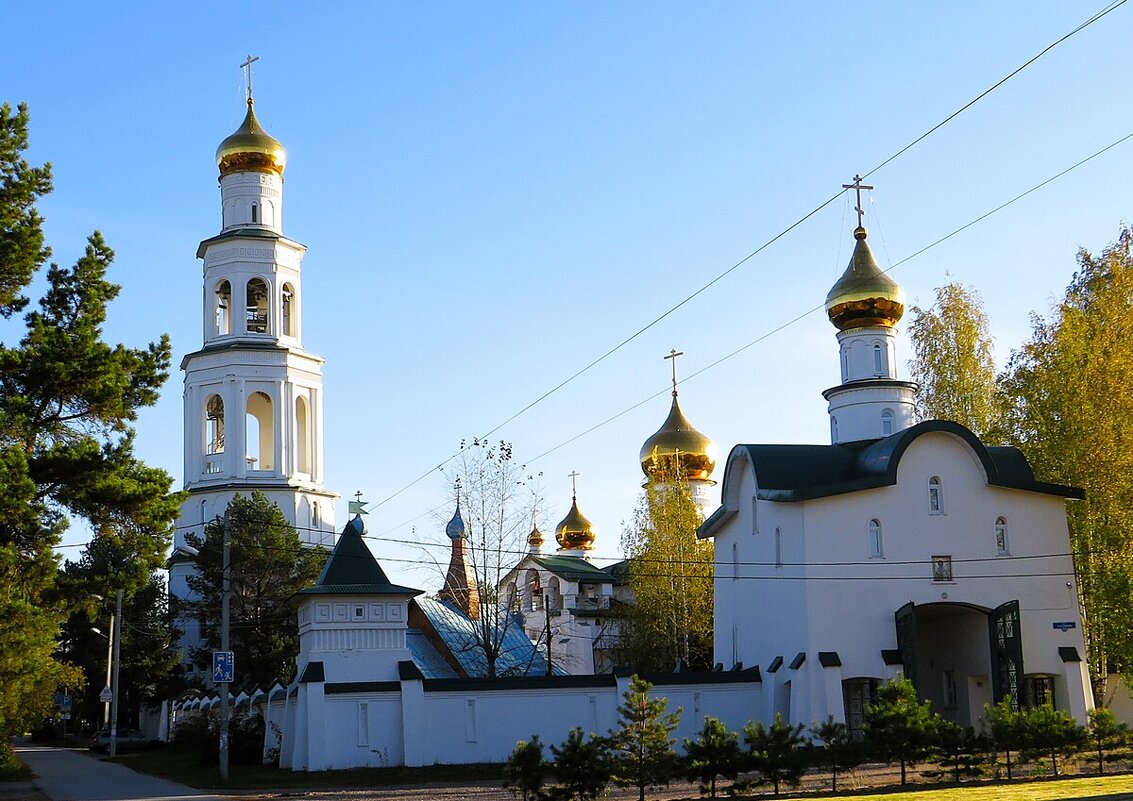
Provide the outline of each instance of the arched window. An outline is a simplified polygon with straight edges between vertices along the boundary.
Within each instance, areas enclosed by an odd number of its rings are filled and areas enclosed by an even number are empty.
[[[776,527],[774,539],[775,557],[775,567],[781,567],[783,563],[782,556],[782,532],[780,527]]]
[[[1005,555],[1009,554],[1008,526],[1006,517],[1000,516],[995,519],[995,536],[997,552],[998,555]]]
[[[269,298],[267,284],[263,279],[254,278],[247,282],[246,293],[246,314],[245,319],[247,333],[267,333],[269,329]]]
[[[562,609],[562,599],[560,582],[558,576],[551,576],[547,590],[547,599],[548,611],[557,611]]]
[[[934,476],[928,480],[928,496],[929,514],[934,515],[944,514],[941,478]]]
[[[231,286],[228,280],[223,280],[217,286],[215,292],[214,323],[215,327],[214,331],[216,335],[227,335],[231,333]]]
[[[836,417],[831,416],[831,434],[832,442],[836,443],[839,441],[838,436],[838,422]]]
[[[869,547],[869,552],[870,558],[881,558],[883,555],[883,543],[881,522],[877,519],[871,519],[868,525]]]
[[[251,223],[259,223],[259,208],[257,202],[253,201],[251,204]]]
[[[200,503],[200,520],[202,527],[208,523],[208,519],[207,515],[208,509],[208,504],[207,500],[202,499]]]
[[[311,474],[311,454],[310,415],[308,402],[306,397],[301,396],[296,398],[295,412],[296,430],[296,472]]]
[[[317,501],[313,501],[311,504],[310,521],[312,531],[318,531],[321,527],[321,515],[319,505]]]
[[[738,548],[738,544],[734,542],[732,544],[732,579],[737,581],[739,571]]]
[[[893,412],[889,408],[882,411],[881,416],[882,432],[883,436],[890,436],[893,432]]]
[[[294,292],[293,288],[289,283],[285,283],[282,288],[282,335],[293,337],[295,336],[293,315],[293,306]]]
[[[884,375],[884,366],[882,350],[882,346],[879,344],[874,344],[873,348],[874,362],[874,373],[879,376]]]
[[[538,572],[533,569],[529,569],[526,576],[525,587],[527,598],[527,606],[530,611],[538,611],[543,609],[543,596]]]
[[[247,469],[253,471],[270,471],[274,469],[274,422],[273,405],[270,397],[262,392],[253,392],[248,399],[246,414],[245,456]]]

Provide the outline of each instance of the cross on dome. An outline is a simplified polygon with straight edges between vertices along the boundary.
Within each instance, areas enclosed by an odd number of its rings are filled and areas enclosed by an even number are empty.
[[[861,183],[863,179],[861,175],[854,175],[854,183],[841,185],[845,189],[855,189],[856,195],[856,203],[855,210],[858,216],[858,228],[864,228],[863,221],[864,211],[861,199],[861,193],[862,189],[869,190],[875,189],[870,185],[865,185]]]
[[[249,105],[253,105],[252,64],[261,57],[249,55],[245,61],[238,66],[244,71],[246,79],[246,100]]]

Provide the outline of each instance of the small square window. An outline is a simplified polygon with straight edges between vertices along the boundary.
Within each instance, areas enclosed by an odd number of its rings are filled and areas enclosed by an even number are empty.
[[[952,556],[943,556],[937,555],[932,557],[932,580],[935,582],[953,582],[952,560]]]
[[[364,618],[365,614],[364,606],[355,606],[354,609],[354,618],[359,619]]]

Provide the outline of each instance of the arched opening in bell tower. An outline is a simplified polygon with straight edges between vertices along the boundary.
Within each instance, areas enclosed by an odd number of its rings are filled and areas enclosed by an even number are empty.
[[[205,412],[205,473],[217,473],[223,470],[223,459],[219,458],[225,451],[225,412],[223,399],[216,393],[207,398]]]
[[[294,289],[290,283],[285,283],[282,288],[281,298],[282,300],[282,333],[284,336],[295,337],[293,303],[294,305]]]
[[[214,323],[214,334],[219,335],[227,335],[231,333],[231,286],[228,280],[222,280],[217,286],[215,292]]]
[[[300,395],[296,400],[295,409],[296,433],[296,468],[297,472],[308,474],[312,473],[311,466],[310,415],[308,399]]]
[[[254,392],[249,397],[246,410],[246,451],[245,458],[247,471],[273,471],[274,440],[273,404],[270,397],[262,392]]]
[[[245,320],[247,333],[269,333],[269,297],[267,284],[263,279],[254,278],[248,281],[246,288],[246,315]]]

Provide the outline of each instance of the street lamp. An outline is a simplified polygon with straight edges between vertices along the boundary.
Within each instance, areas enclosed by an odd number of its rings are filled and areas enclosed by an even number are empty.
[[[101,630],[96,627],[91,627],[92,632],[108,640],[108,645],[106,679],[104,690],[100,693],[100,697],[105,697],[105,694],[112,692],[111,689],[113,658],[114,638],[116,615],[112,613],[110,620],[110,636],[104,634]],[[111,702],[107,699],[104,703],[104,711],[103,728],[108,729],[109,727]]]

